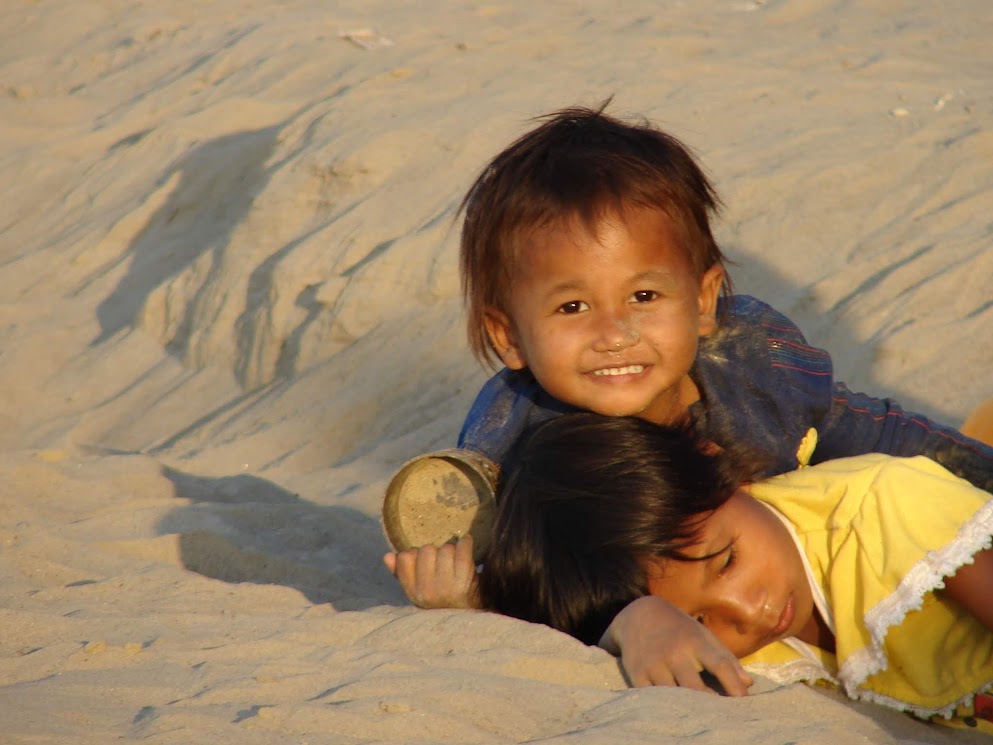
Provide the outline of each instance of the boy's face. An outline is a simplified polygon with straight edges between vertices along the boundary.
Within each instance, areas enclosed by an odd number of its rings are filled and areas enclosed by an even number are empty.
[[[595,235],[581,229],[559,226],[536,231],[523,248],[509,295],[507,314],[489,307],[485,323],[492,342],[507,368],[529,368],[543,388],[561,401],[605,415],[634,415],[660,424],[681,420],[700,395],[688,374],[696,356],[699,338],[716,329],[716,302],[724,274],[715,265],[698,280],[672,219],[660,210],[637,208],[603,218]]]
[[[653,557],[644,561],[650,594],[661,597],[703,623],[736,657],[744,657],[773,642],[792,636],[812,642],[818,641],[813,599],[799,551],[783,523],[769,508],[740,489],[704,522],[699,543],[687,552],[690,557],[716,555],[701,561],[683,561]]]

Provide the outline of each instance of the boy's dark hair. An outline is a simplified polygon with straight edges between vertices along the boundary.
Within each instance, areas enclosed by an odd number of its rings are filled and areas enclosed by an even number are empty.
[[[642,560],[650,556],[690,561],[685,551],[696,543],[701,522],[757,472],[738,465],[747,461],[715,448],[705,448],[690,430],[656,425],[637,418],[605,416],[585,412],[558,416],[536,427],[522,447],[518,464],[501,486],[490,547],[479,580],[482,608],[557,628],[589,644],[596,644],[619,609],[649,592]]]
[[[572,107],[539,118],[540,126],[522,136],[494,158],[471,186],[459,209],[465,213],[461,239],[460,268],[467,313],[469,344],[475,356],[485,364],[492,364],[498,356],[491,345],[483,322],[487,305],[506,312],[506,291],[510,284],[521,245],[535,229],[575,220],[585,229],[594,233],[603,215],[632,206],[662,210],[673,220],[698,277],[717,263],[725,268],[727,261],[713,237],[709,221],[721,206],[717,193],[686,145],[644,121],[628,124],[603,113],[610,99],[596,109]],[[726,271],[721,293],[731,294],[731,283]]]

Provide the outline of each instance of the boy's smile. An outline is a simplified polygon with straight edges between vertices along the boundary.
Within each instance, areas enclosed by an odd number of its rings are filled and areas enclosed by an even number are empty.
[[[816,644],[821,643],[811,591],[797,546],[781,521],[770,509],[741,489],[720,508],[706,518],[697,544],[687,552],[693,557],[707,557],[693,562],[649,557],[644,560],[650,593],[663,598],[700,621],[738,657],[744,657],[773,642],[791,636]]]
[[[715,266],[698,278],[678,236],[678,225],[662,210],[631,208],[600,220],[595,236],[578,225],[546,227],[535,232],[524,245],[514,273],[505,313],[489,307],[486,320],[488,333],[506,365],[513,370],[528,367],[545,390],[563,402],[606,415],[634,415],[660,424],[680,421],[700,395],[688,374],[695,360],[699,337],[715,330],[716,301],[724,274]]]

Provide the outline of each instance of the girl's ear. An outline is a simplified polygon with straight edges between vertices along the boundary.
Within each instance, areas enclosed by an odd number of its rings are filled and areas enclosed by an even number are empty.
[[[717,303],[724,277],[724,269],[718,264],[714,264],[701,277],[698,302],[699,306],[699,336],[706,336],[717,330]]]
[[[491,344],[503,362],[509,369],[518,370],[525,368],[527,364],[523,351],[520,347],[512,323],[507,315],[501,311],[488,305],[484,311],[484,325]]]

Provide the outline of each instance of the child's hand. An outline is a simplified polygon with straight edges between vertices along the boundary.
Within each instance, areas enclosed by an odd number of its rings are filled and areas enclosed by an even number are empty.
[[[621,658],[622,665],[632,686],[664,685],[685,687],[703,691],[711,691],[700,675],[705,670],[715,677],[729,696],[743,696],[753,682],[732,653],[705,627],[661,598],[646,595],[632,602],[617,615],[599,645]]]
[[[430,545],[397,553],[391,552],[384,555],[384,562],[389,570],[396,576],[409,600],[420,608],[478,608],[478,591],[471,535],[466,535],[455,544],[446,544],[440,547]]]

